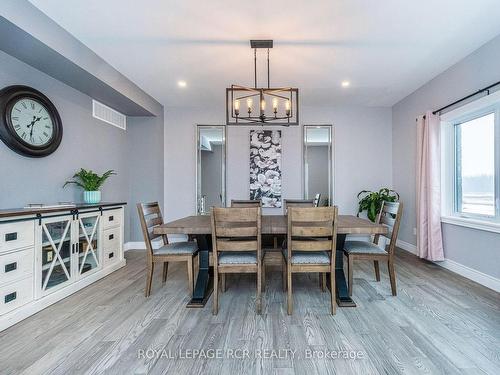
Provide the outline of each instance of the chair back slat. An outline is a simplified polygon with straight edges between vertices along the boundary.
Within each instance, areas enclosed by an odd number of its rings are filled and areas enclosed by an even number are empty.
[[[382,212],[397,215],[400,203],[401,202],[390,202],[384,201],[384,203],[382,207]]]
[[[290,213],[292,222],[308,222],[312,223],[331,222],[333,219],[333,211],[331,207],[316,207],[318,208],[311,207],[315,209],[307,208],[293,208],[292,212]]]
[[[232,199],[231,202],[231,207],[236,208],[242,208],[257,207],[261,207],[262,204],[260,199],[256,200],[238,200]]]
[[[217,250],[220,251],[256,251],[258,246],[258,240],[238,240],[238,241],[222,239],[217,239]]]
[[[313,199],[314,203],[314,207],[319,207],[320,203],[321,195],[322,194],[318,193],[315,196],[314,201]]]
[[[285,199],[284,202],[284,209],[285,213],[286,213],[289,207],[314,207],[314,200],[312,199],[308,200],[290,199]]]
[[[157,216],[156,217],[146,220],[146,226],[149,228],[154,227],[158,225],[163,224],[163,221],[161,217]],[[150,214],[149,216],[151,216]]]
[[[287,233],[288,254],[287,259],[291,259],[293,251],[326,251],[330,253],[331,266],[335,262],[338,210],[335,205],[334,207],[312,207],[308,208],[298,207],[289,207],[288,212],[288,235]]]
[[[292,227],[292,236],[297,237],[323,237],[332,235],[332,228],[328,224],[328,222],[316,222],[315,225],[302,225],[304,226],[294,225]]]
[[[153,250],[152,241],[156,239],[161,237],[163,245],[167,244],[168,240],[166,235],[156,234],[153,232],[155,227],[163,224],[163,219],[160,207],[158,202],[152,202],[150,203],[138,203],[137,206],[142,231],[148,254],[152,256]]]
[[[381,215],[380,223],[383,224],[387,225],[387,226],[392,228],[394,225],[396,221],[396,219],[391,217],[387,215]]]
[[[158,203],[156,202],[152,202],[154,203],[147,203],[142,205],[143,215],[145,216],[153,214],[157,214],[160,213],[160,209]]]
[[[383,202],[378,218],[378,223],[385,225],[389,233],[382,235],[390,240],[388,252],[391,254],[393,254],[396,244],[402,215],[403,203],[401,202]],[[378,240],[378,236],[375,236],[374,241],[377,242]]]
[[[257,228],[253,226],[256,225],[256,222],[247,222],[249,226],[244,227],[240,226],[231,227],[229,226],[221,226],[216,229],[218,237],[252,237],[257,236],[258,232]]]
[[[331,250],[332,242],[331,240],[317,240],[313,241],[295,240],[292,239],[292,251],[322,251],[326,250],[327,251]]]

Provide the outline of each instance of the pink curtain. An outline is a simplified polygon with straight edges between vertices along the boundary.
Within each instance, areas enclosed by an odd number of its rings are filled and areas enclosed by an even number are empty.
[[[442,242],[441,221],[441,155],[440,136],[441,132],[440,125],[440,118],[428,111],[425,116],[420,116],[417,120],[417,185],[416,189],[417,195],[417,249],[419,257],[433,261],[439,261],[444,260],[444,255]]]

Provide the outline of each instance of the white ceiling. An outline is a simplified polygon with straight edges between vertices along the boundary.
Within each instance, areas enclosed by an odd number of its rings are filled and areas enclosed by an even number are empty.
[[[246,1],[224,0],[185,0],[181,1],[151,0],[64,0],[30,0],[35,5],[115,67],[166,106],[205,106],[224,103],[226,86],[233,84],[253,85],[253,55],[248,39],[275,39],[275,47],[271,52],[271,86],[294,86],[300,88],[302,105],[360,104],[374,106],[390,106],[500,33],[500,0],[423,0],[413,1],[391,0],[260,0]],[[350,80],[351,86],[345,90],[339,85],[344,80]],[[177,80],[186,80],[187,87],[183,89],[177,87]],[[264,68],[265,59],[263,54],[258,67]],[[263,86],[265,74],[261,74]]]

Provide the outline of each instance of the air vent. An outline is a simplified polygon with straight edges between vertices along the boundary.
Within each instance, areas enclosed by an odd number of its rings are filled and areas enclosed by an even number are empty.
[[[126,130],[126,116],[123,114],[95,100],[92,101],[93,107],[93,117],[110,124],[115,126],[121,129]]]

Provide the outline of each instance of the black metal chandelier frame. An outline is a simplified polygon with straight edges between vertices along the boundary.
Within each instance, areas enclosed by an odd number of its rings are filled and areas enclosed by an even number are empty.
[[[231,87],[226,89],[226,125],[265,124],[283,126],[299,125],[299,109],[298,103],[299,97],[298,88],[287,87],[275,88],[270,88],[270,70],[269,51],[273,46],[273,40],[250,40],[251,48],[254,48],[254,88],[237,85],[231,85]],[[267,88],[257,88],[257,49],[267,48]],[[251,105],[247,105],[246,115],[242,115],[239,105],[239,101],[249,100],[258,99],[259,115],[252,115],[253,110]],[[266,104],[265,100],[265,96],[273,98],[273,115],[266,117],[265,110]],[[278,115],[278,111],[277,100],[282,99],[286,103],[284,115]]]

